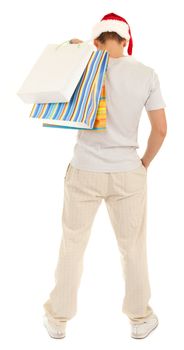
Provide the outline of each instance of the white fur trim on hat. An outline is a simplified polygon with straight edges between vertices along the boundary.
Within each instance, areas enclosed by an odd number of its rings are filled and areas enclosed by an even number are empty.
[[[109,19],[107,20],[103,20],[95,25],[92,30],[92,37],[90,38],[94,39],[98,37],[102,32],[106,32],[109,31],[109,32],[113,31],[119,34],[119,35],[127,40],[131,39],[130,38],[130,36],[128,32],[129,28],[127,24],[127,23],[124,22],[119,20],[113,20]]]

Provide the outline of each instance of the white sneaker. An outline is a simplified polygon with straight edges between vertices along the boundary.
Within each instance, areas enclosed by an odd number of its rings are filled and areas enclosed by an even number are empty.
[[[58,339],[64,338],[66,336],[65,331],[66,323],[65,323],[62,328],[60,325],[52,325],[49,321],[46,315],[44,315],[43,318],[43,324],[47,330],[47,331],[50,336],[50,337]]]
[[[139,339],[144,338],[149,335],[149,333],[155,329],[158,325],[158,319],[156,315],[154,313],[148,320],[143,322],[144,323],[138,324],[131,324],[131,337]]]

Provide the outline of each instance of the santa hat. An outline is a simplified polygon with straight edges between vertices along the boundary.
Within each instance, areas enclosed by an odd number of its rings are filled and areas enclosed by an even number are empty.
[[[111,31],[118,33],[121,37],[126,39],[129,43],[128,48],[128,55],[132,55],[133,42],[129,25],[127,21],[123,18],[121,16],[117,15],[114,13],[109,13],[102,18],[100,22],[95,25],[92,30],[92,35],[91,39],[95,39],[96,38],[103,32],[108,32],[106,31],[113,32]]]

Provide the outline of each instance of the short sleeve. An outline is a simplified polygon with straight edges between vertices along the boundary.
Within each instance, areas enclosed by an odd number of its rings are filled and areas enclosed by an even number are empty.
[[[162,95],[159,78],[158,77],[157,73],[153,70],[153,72],[150,87],[149,94],[144,105],[147,112],[148,111],[159,109],[166,107],[166,104]]]

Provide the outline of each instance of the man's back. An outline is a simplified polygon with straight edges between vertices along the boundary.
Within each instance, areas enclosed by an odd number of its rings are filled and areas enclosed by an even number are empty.
[[[164,108],[166,105],[161,93],[158,76],[152,68],[143,64],[131,56],[122,56],[118,58],[109,57],[109,60],[107,69],[105,82],[107,114],[107,129],[103,132],[96,132],[93,130],[79,130],[77,136],[77,142],[75,146],[74,153],[71,163],[74,167],[84,170],[110,172],[131,170],[139,166],[141,162],[136,150],[139,146],[137,141],[138,127],[143,107],[149,110]]]

